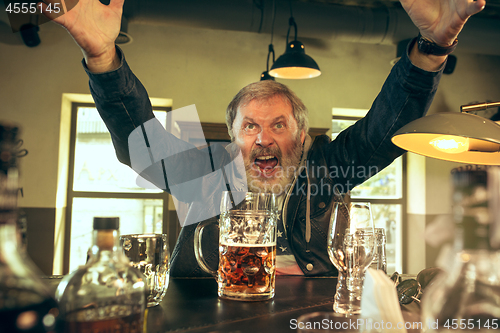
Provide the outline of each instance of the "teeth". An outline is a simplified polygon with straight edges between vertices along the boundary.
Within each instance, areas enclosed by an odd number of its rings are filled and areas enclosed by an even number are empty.
[[[255,159],[266,160],[271,159],[275,157],[273,156],[260,156]]]

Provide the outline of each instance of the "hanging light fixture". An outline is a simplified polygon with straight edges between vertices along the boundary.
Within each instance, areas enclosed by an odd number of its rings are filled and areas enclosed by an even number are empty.
[[[271,43],[268,48],[268,54],[267,58],[266,71],[264,71],[261,75],[260,81],[269,80],[275,80],[275,78],[269,74],[269,60],[272,53],[272,59],[274,64],[275,60],[275,56],[273,44]]]
[[[273,44],[274,25],[276,12],[276,7],[275,0],[273,0],[273,11],[272,18],[271,35],[271,39],[270,43],[268,47],[268,52],[266,66],[266,71],[262,72],[260,79],[260,81],[271,80],[275,81],[275,78],[269,74],[269,62],[271,54],[272,54],[272,60],[274,65],[275,59],[275,54]]]
[[[461,106],[461,113],[452,112],[440,113],[420,118],[406,125],[397,131],[391,139],[394,144],[404,149],[421,155],[454,162],[488,165],[500,165],[500,125],[488,119],[476,115],[465,113],[468,112],[482,110],[500,106],[500,101],[491,103],[481,103]]]
[[[271,75],[278,78],[293,79],[300,79],[313,78],[319,76],[321,73],[319,67],[312,57],[306,55],[304,44],[297,40],[297,26],[292,14],[289,20],[289,26],[287,34],[286,44],[287,44],[285,53],[278,58],[274,63],[269,73]],[[289,43],[290,27],[294,27],[295,37],[293,41]]]

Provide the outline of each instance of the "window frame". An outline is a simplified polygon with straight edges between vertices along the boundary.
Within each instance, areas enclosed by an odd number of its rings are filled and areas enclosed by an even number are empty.
[[[65,224],[64,233],[63,268],[63,274],[68,274],[70,265],[71,234],[73,202],[73,198],[124,199],[159,199],[163,201],[162,219],[163,227],[163,232],[169,234],[169,243],[170,247],[174,247],[176,236],[175,234],[174,243],[170,242],[171,235],[170,231],[173,223],[174,229],[176,221],[170,221],[168,208],[169,200],[169,193],[165,191],[157,193],[110,192],[77,191],[73,190],[75,167],[75,156],[78,114],[78,108],[96,108],[95,103],[71,102],[71,108],[70,139],[69,145],[68,176],[67,184]],[[153,111],[163,111],[167,112],[167,120],[166,127],[170,128],[170,122],[169,111],[171,111],[171,107],[157,107],[153,106]]]
[[[402,252],[400,256],[401,260],[401,264],[396,262],[396,271],[398,271],[398,265],[401,271],[405,271],[406,267],[405,258],[407,258],[408,249],[407,248],[405,239],[407,234],[407,154],[405,153],[401,156],[402,162],[402,189],[401,198],[389,198],[385,199],[379,198],[374,199],[366,198],[351,198],[351,202],[370,202],[371,204],[400,205],[401,209],[401,230],[399,237],[401,237],[401,248],[396,250],[396,251],[400,250]],[[362,119],[362,116],[354,116],[332,115],[332,120],[343,120],[356,121]]]

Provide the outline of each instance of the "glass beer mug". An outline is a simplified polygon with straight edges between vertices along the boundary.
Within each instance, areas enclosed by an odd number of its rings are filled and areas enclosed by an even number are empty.
[[[203,228],[212,222],[208,220],[202,222],[197,226],[194,237],[194,246],[196,258],[202,269],[216,277],[218,282],[218,295],[222,298],[247,301],[265,300],[273,298],[275,294],[276,238],[278,212],[275,195],[270,193],[234,192],[224,191],[221,202],[221,214],[219,220],[219,263],[217,272],[209,268],[203,256],[201,245],[201,239]]]

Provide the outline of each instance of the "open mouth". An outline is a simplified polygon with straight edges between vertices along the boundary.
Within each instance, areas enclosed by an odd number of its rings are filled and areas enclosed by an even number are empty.
[[[273,155],[267,155],[265,156],[259,156],[255,158],[254,163],[258,168],[258,170],[262,173],[266,175],[270,175],[275,169],[275,168],[278,164],[279,161],[277,157]]]

